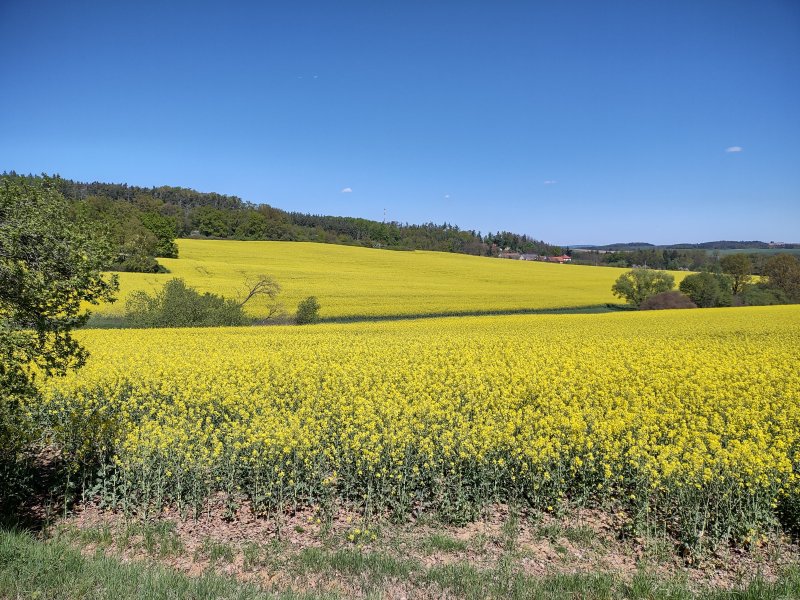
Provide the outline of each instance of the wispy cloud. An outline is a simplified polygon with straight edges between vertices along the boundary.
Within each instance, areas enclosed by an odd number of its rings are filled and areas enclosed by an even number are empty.
[[[445,194],[444,194],[443,198],[446,199],[450,199],[450,197],[451,197],[449,193]]]
[[[726,154],[727,153],[738,153],[743,151],[743,148],[740,146],[730,146],[725,149]]]
[[[553,185],[557,183],[558,183],[557,180],[546,180],[542,183],[545,185]]]
[[[352,191],[353,191],[351,187],[346,187],[341,190],[341,193],[352,193]]]

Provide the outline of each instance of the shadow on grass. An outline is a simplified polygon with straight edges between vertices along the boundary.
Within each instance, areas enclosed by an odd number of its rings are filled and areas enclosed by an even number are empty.
[[[473,310],[426,312],[402,314],[374,315],[352,315],[329,317],[322,316],[317,323],[336,323],[383,322],[460,317],[503,316],[549,314],[599,314],[633,310],[630,306],[615,304],[600,304],[583,306],[554,308],[526,308],[495,310]],[[129,327],[125,318],[99,315],[93,315],[83,329],[124,329]],[[289,325],[294,324],[294,319],[288,316],[284,316],[266,321],[255,319],[249,324],[244,326],[258,326]]]
[[[479,310],[445,311],[426,313],[416,313],[389,315],[356,315],[337,317],[322,317],[319,323],[342,323],[365,322],[396,321],[453,317],[507,316],[520,315],[553,314],[599,314],[631,310],[628,306],[612,304],[601,304],[584,306],[553,308],[526,308],[495,310]]]

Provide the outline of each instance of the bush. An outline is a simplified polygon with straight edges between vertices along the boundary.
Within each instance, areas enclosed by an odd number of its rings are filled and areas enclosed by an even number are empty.
[[[679,285],[680,292],[686,295],[699,307],[706,308],[722,306],[730,306],[732,302],[732,282],[730,276],[705,272],[689,275]]]
[[[309,296],[298,304],[296,319],[296,323],[298,325],[315,323],[319,321],[319,314],[320,306],[315,296]]]
[[[651,296],[642,302],[638,309],[643,310],[680,309],[693,308],[697,308],[697,306],[690,298],[678,291],[667,291]]]
[[[788,302],[786,297],[782,291],[776,288],[772,288],[762,284],[752,286],[748,286],[741,295],[737,297],[737,304],[748,306],[780,305]]]
[[[113,271],[128,272],[153,273],[164,273],[168,272],[166,268],[159,264],[155,258],[142,253],[138,253],[130,256],[119,262],[112,264]]]
[[[185,284],[182,279],[175,278],[168,281],[161,290],[152,296],[144,291],[136,291],[131,294],[126,304],[126,318],[133,327],[189,327],[214,326],[236,326],[248,324],[249,320],[241,304],[218,295],[207,293],[202,294]]]

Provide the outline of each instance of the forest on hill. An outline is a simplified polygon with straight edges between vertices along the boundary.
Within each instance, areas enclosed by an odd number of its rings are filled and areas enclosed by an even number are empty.
[[[117,244],[118,252],[113,269],[123,271],[156,272],[160,269],[155,257],[173,258],[178,256],[174,239],[187,237],[240,240],[306,241],[400,250],[431,250],[482,256],[496,256],[502,251],[547,255],[562,254],[565,249],[533,238],[528,235],[502,231],[484,234],[471,230],[463,230],[452,224],[381,222],[360,218],[309,214],[285,211],[269,205],[247,202],[236,196],[202,192],[187,188],[164,186],[152,188],[101,182],[86,183],[55,176],[20,175],[12,171],[2,175],[34,183],[45,179],[72,203],[74,217],[88,220],[108,230]]]
[[[718,240],[698,243],[683,243],[659,245],[643,242],[618,243],[603,245],[576,245],[572,248],[585,250],[602,251],[628,251],[654,249],[661,250],[684,250],[691,249],[714,250],[755,250],[778,249],[800,249],[800,243],[767,242],[755,240],[749,241]]]

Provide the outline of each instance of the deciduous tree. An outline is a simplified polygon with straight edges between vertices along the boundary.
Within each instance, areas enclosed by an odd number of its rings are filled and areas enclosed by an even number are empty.
[[[60,374],[72,367],[82,366],[86,358],[86,352],[71,335],[72,330],[86,322],[90,313],[82,310],[84,303],[112,302],[118,285],[115,277],[103,277],[101,271],[113,255],[111,244],[100,232],[91,230],[67,219],[67,206],[62,196],[47,183],[27,183],[0,177],[0,351],[3,360],[0,364],[0,394],[6,398],[30,392],[36,370],[46,374]]]
[[[113,301],[117,286],[116,278],[103,276],[100,271],[113,257],[112,244],[99,232],[67,218],[67,204],[49,180],[30,182],[0,176],[0,504],[12,494],[15,487],[11,481],[28,432],[20,406],[23,399],[37,395],[37,377],[63,374],[84,364],[88,354],[72,335],[72,330],[85,323],[89,315],[84,309],[85,304]]]
[[[769,285],[781,291],[787,298],[791,302],[800,302],[800,260],[794,256],[786,253],[782,253],[770,258],[765,264],[763,270],[768,279]]]
[[[732,277],[732,291],[735,296],[741,294],[745,287],[752,279],[753,266],[751,261],[747,254],[737,253],[723,256],[720,261],[720,265],[722,272]]]
[[[674,286],[674,277],[666,272],[641,268],[637,268],[622,274],[616,281],[612,287],[612,292],[617,296],[625,299],[632,306],[639,307],[644,300],[653,295],[671,290]]]

